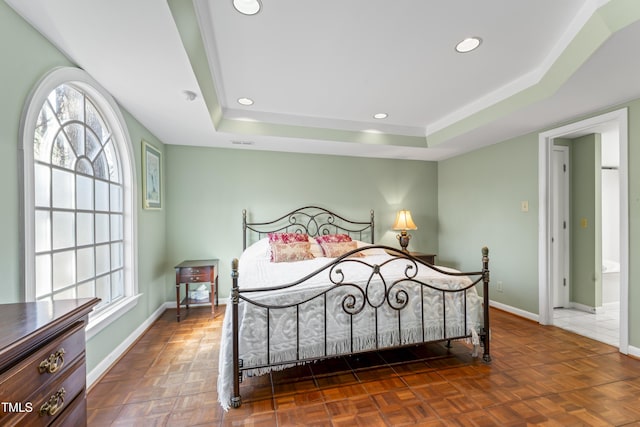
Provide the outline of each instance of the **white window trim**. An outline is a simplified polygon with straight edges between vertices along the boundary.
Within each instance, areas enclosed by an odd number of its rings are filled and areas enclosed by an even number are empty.
[[[121,155],[123,186],[124,238],[125,243],[124,254],[124,263],[125,297],[114,303],[100,313],[90,314],[87,330],[87,340],[135,306],[139,298],[137,278],[137,188],[134,152],[124,117],[114,99],[99,83],[83,70],[71,67],[60,67],[52,70],[42,77],[32,90],[27,98],[20,123],[19,150],[22,155],[23,202],[21,214],[24,219],[22,234],[23,263],[22,268],[25,301],[35,301],[35,222],[33,213],[35,209],[33,141],[33,133],[41,107],[49,94],[62,83],[72,83],[86,92],[101,111],[105,120],[117,138],[113,138]]]

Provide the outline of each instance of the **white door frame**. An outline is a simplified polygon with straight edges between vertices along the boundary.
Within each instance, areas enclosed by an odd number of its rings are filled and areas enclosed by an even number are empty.
[[[608,127],[617,126],[619,132],[620,146],[620,164],[619,168],[620,182],[620,332],[619,351],[624,354],[628,354],[629,339],[628,316],[629,272],[629,212],[628,189],[628,112],[626,107],[609,113],[556,128],[539,134],[539,239],[538,243],[539,285],[539,322],[544,325],[553,325],[553,318],[551,280],[551,252],[550,248],[551,230],[551,207],[549,202],[552,190],[550,185],[551,179],[551,153],[554,138],[567,137],[575,137],[595,132],[599,132]]]
[[[555,296],[560,294],[560,302],[562,307],[569,307],[569,301],[570,266],[569,205],[570,207],[569,198],[570,192],[569,179],[569,146],[552,145],[552,152],[560,152],[564,166],[564,171],[557,175],[557,182],[550,182],[554,189],[561,187],[563,189],[556,194],[550,194],[553,198],[551,203],[552,215],[559,212],[564,224],[564,228],[558,228],[557,235],[552,236],[555,241],[553,247],[557,248],[557,251],[551,253],[552,259],[562,267],[560,270],[553,269],[553,264],[550,266],[563,280],[562,288],[557,289],[555,288],[561,286],[558,282],[559,276],[551,281],[551,287],[553,307],[558,307]],[[555,208],[552,204],[557,204],[559,209]],[[550,225],[553,227],[553,220]],[[563,198],[558,196],[563,194]]]

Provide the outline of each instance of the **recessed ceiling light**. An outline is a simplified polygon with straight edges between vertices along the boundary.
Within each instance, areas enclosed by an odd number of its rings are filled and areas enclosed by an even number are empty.
[[[254,101],[252,99],[244,97],[237,99],[237,101],[238,103],[245,106],[249,106],[253,105]]]
[[[372,116],[376,119],[384,119],[388,117],[388,114],[386,113],[377,113]]]
[[[455,50],[460,53],[466,53],[474,50],[482,44],[482,39],[478,37],[469,37],[471,38],[466,38],[460,42],[456,45]]]
[[[261,5],[260,0],[233,0],[233,5],[236,10],[241,13],[247,15],[254,15],[258,13],[261,9]]]

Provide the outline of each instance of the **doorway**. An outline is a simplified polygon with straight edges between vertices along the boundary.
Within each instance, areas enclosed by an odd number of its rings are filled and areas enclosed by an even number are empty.
[[[619,136],[619,153],[620,165],[618,170],[619,182],[620,242],[619,241],[620,265],[619,290],[620,294],[619,321],[619,351],[628,354],[628,299],[624,296],[628,295],[628,232],[629,228],[628,209],[628,182],[627,157],[628,145],[627,122],[627,108],[550,130],[539,135],[539,263],[539,323],[547,325],[554,325],[553,312],[556,294],[554,284],[555,276],[562,267],[558,255],[560,250],[553,247],[556,242],[554,238],[554,203],[558,191],[554,185],[554,140],[558,138],[574,138],[593,133],[601,133],[616,129]]]

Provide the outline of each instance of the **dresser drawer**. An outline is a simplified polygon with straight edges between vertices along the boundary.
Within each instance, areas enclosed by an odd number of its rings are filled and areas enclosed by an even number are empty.
[[[196,267],[192,268],[180,268],[180,279],[181,283],[191,283],[206,282],[210,282],[211,278],[211,267]]]
[[[83,359],[78,359],[76,363],[68,367],[62,376],[38,390],[24,402],[31,404],[31,410],[23,412],[9,414],[8,416],[1,420],[1,424],[9,426],[17,425],[21,426],[48,426],[60,416],[66,416],[69,409],[74,410],[73,404],[75,399],[79,397],[84,400],[86,373],[86,365]]]
[[[46,386],[60,377],[75,360],[84,355],[85,341],[84,322],[77,322],[57,337],[20,362],[12,369],[0,375],[0,402],[24,402],[35,390]],[[0,412],[0,422],[2,419],[2,412]]]
[[[56,427],[69,426],[77,427],[86,426],[87,412],[87,407],[84,393],[80,393],[69,405],[64,411],[51,425]]]

